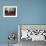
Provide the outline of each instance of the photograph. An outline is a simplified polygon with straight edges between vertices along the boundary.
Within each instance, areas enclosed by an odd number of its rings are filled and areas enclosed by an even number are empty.
[[[17,6],[3,6],[3,17],[17,17]]]

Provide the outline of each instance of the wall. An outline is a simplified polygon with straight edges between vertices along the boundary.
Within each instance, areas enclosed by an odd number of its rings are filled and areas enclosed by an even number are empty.
[[[16,36],[18,31],[17,32],[17,28],[18,18],[7,18],[3,17],[3,6],[7,6],[5,5],[9,6],[13,6],[11,5],[15,6],[13,5],[18,6],[18,0],[0,0],[0,44],[7,44],[9,42],[8,37],[9,33],[12,32],[16,32]],[[17,41],[18,37],[15,42],[16,43],[18,43],[18,39]]]
[[[12,32],[10,31],[15,32],[16,32],[17,35],[18,30],[17,29],[17,25],[20,24],[46,24],[46,0],[0,0],[0,44],[7,44],[8,42],[7,35],[8,37],[9,32]],[[3,18],[3,6],[6,5],[17,5],[18,7],[18,12],[17,13],[18,17],[16,18]],[[17,39],[16,42],[17,44]]]

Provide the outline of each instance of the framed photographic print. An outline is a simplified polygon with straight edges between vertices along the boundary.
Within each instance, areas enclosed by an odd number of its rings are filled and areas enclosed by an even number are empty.
[[[3,6],[3,17],[17,17],[17,6]]]

